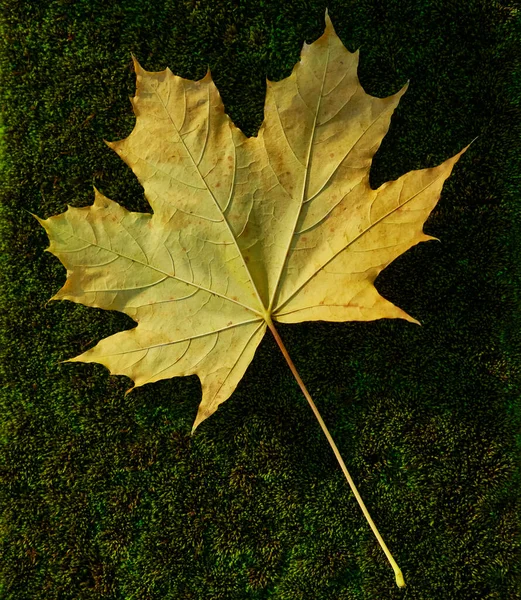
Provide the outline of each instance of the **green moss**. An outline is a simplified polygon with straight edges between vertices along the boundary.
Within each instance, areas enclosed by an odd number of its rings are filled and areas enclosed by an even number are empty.
[[[148,210],[141,188],[127,166],[102,142],[126,137],[134,125],[128,97],[134,92],[131,52],[148,70],[170,69],[185,77],[200,78],[210,66],[232,120],[251,136],[262,122],[265,76],[277,80],[290,74],[303,41],[315,40],[323,29],[323,2],[211,1],[75,0],[22,2],[7,0],[1,15],[0,59],[3,144],[1,229],[3,506],[1,597],[7,600],[150,599],[353,600],[402,597],[384,557],[363,518],[322,433],[270,336],[266,336],[236,393],[190,438],[190,430],[201,394],[196,377],[159,382],[124,395],[130,380],[109,375],[103,366],[61,363],[110,334],[133,325],[124,315],[46,300],[64,283],[64,268],[47,252],[45,233],[27,211],[46,217],[93,201],[92,184],[130,210]],[[520,49],[521,25],[515,8],[491,0],[350,1],[330,3],[329,11],[339,35],[350,50],[361,49],[360,79],[367,92],[384,97],[411,81],[370,172],[373,187],[413,169],[436,165],[479,136],[455,168],[425,229],[442,241],[419,245],[395,261],[377,280],[379,291],[422,322],[422,328],[405,322],[307,323],[279,329],[381,531],[405,574],[408,597],[422,599],[517,598],[520,583],[519,474],[520,296]]]

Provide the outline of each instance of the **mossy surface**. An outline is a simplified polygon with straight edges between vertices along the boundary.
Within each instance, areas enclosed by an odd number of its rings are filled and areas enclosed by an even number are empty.
[[[92,185],[130,210],[148,210],[141,187],[126,165],[102,142],[128,136],[135,122],[128,99],[134,92],[131,52],[148,71],[169,68],[187,78],[201,78],[209,65],[231,118],[247,135],[254,135],[262,120],[266,76],[275,80],[289,75],[304,41],[314,41],[323,30],[325,4],[313,1],[154,0],[4,0],[1,16],[0,91],[3,126],[1,191],[2,355],[2,572],[0,596],[6,600],[171,600],[235,600],[516,599],[520,588],[520,391],[521,87],[521,24],[516,3],[491,0],[352,0],[328,4],[337,33],[350,50],[361,49],[360,79],[367,93],[385,97],[411,82],[370,171],[374,187],[407,171],[437,165],[479,136],[457,165],[424,229],[442,241],[420,244],[395,261],[376,281],[380,292],[423,323],[421,327],[400,320],[365,323],[306,323],[279,330],[380,530],[406,576],[406,590],[396,589],[392,572],[359,509],[327,443],[272,338],[267,335],[234,395],[190,437],[201,387],[194,376],[147,385],[125,396],[130,380],[112,376],[100,365],[62,363],[111,333],[133,326],[127,316],[64,302],[46,302],[63,284],[66,270],[47,252],[46,234],[29,212],[45,217],[93,202]]]

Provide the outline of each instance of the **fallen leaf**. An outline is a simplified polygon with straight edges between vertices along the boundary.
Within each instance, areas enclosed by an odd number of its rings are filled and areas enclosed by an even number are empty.
[[[433,238],[423,233],[423,225],[439,198],[442,186],[463,151],[434,168],[413,171],[374,190],[369,186],[370,163],[389,127],[391,116],[406,88],[385,99],[366,95],[357,77],[358,54],[344,48],[327,15],[325,33],[311,45],[304,44],[300,61],[286,80],[267,83],[265,117],[257,137],[246,138],[229,119],[210,73],[197,82],[174,76],[170,70],[147,72],[135,61],[137,92],[132,101],[137,123],[128,138],[108,144],[135,172],[154,214],[130,212],[95,190],[94,205],[83,208],[69,207],[65,213],[40,221],[50,237],[49,249],[67,268],[67,282],[52,299],[65,299],[91,306],[124,312],[138,323],[135,328],[112,335],[71,361],[102,363],[114,374],[127,375],[138,386],[171,377],[197,374],[202,384],[202,398],[192,432],[232,394],[250,363],[268,326],[291,364],[274,324],[314,320],[341,321],[399,318],[418,322],[379,294],[374,285],[377,275],[401,254],[419,242]]]

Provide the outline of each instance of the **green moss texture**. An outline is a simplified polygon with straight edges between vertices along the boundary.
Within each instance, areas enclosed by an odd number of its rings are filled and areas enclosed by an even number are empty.
[[[278,328],[381,532],[404,573],[408,587],[398,590],[390,567],[364,519],[320,429],[271,336],[267,334],[234,395],[190,437],[200,395],[197,377],[178,378],[144,386],[125,396],[130,380],[110,375],[102,365],[63,363],[108,335],[134,325],[125,315],[64,302],[46,302],[65,282],[65,268],[48,252],[46,234],[29,212],[44,218],[93,201],[93,185],[128,209],[148,211],[141,187],[127,166],[102,141],[127,137],[135,123],[129,99],[135,92],[131,52],[148,71],[166,69],[192,80],[203,76],[209,65],[230,117],[248,135],[254,135],[262,121],[266,77],[277,80],[289,75],[304,41],[311,42],[323,32],[325,5],[322,1],[212,0],[4,0],[0,17],[0,109],[3,129],[1,178],[2,466],[1,599],[6,600],[361,600],[400,599],[423,600],[517,599],[521,588],[520,518],[521,260],[521,23],[518,3],[489,0],[350,0],[331,2],[327,7],[339,36],[350,50],[361,49],[360,79],[367,93],[383,97],[411,82],[371,168],[373,187],[413,169],[435,166],[478,137],[456,166],[424,230],[442,241],[419,244],[398,259],[376,279],[379,292],[422,322],[422,327],[403,321],[298,324]]]

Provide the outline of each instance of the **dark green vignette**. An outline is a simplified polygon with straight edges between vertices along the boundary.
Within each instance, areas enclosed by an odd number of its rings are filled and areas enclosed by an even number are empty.
[[[411,80],[371,169],[373,187],[411,170],[437,165],[479,136],[454,170],[424,230],[442,241],[420,244],[395,261],[375,282],[381,293],[423,323],[421,327],[400,320],[365,323],[307,323],[279,329],[380,530],[405,574],[408,588],[398,591],[385,559],[360,512],[329,447],[271,337],[267,335],[234,395],[189,438],[201,391],[195,376],[144,386],[125,396],[130,380],[109,375],[103,366],[60,363],[133,323],[123,315],[64,302],[46,302],[64,284],[65,270],[45,249],[48,239],[29,212],[45,217],[93,202],[92,185],[130,210],[149,210],[140,186],[126,165],[102,142],[128,136],[134,121],[128,97],[135,94],[131,52],[148,71],[165,69],[191,79],[203,77],[209,65],[229,115],[246,134],[254,136],[262,120],[265,80],[289,76],[304,41],[311,42],[323,32],[325,4],[317,1],[161,0],[4,0],[0,20],[0,109],[2,121],[1,225],[2,529],[1,599],[9,600],[179,599],[234,600],[515,599],[520,590],[520,315],[521,31],[518,2],[487,0],[371,0],[332,2],[327,6],[338,34],[350,51],[361,48],[360,79],[367,93],[386,97]]]

